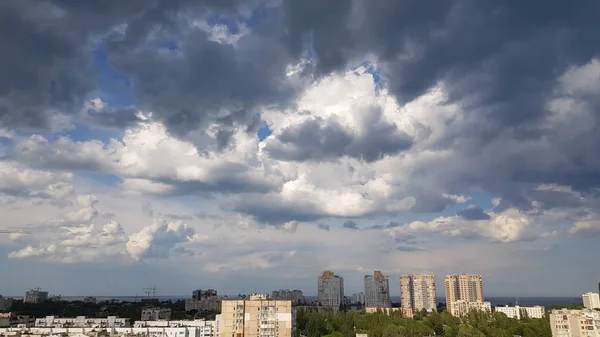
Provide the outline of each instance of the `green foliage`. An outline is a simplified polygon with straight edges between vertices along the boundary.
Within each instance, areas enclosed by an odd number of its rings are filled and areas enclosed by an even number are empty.
[[[441,313],[435,312],[429,316],[419,313],[420,320],[405,318],[394,313],[390,315],[379,313],[370,314],[353,312],[319,312],[306,310],[298,308],[297,317],[297,326],[299,334],[309,337],[355,337],[356,333],[367,333],[369,337],[413,337],[436,336],[459,337],[511,337],[515,335],[526,337],[551,337],[550,325],[547,319],[530,319],[519,320],[508,318],[504,313],[490,313],[474,311],[462,318],[454,317],[445,312]]]

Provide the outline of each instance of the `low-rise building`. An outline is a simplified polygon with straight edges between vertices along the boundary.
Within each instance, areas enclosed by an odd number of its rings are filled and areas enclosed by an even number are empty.
[[[167,308],[162,308],[154,307],[152,308],[146,308],[142,309],[141,316],[141,320],[144,321],[169,321],[171,318],[171,309]]]
[[[519,319],[525,315],[529,318],[544,318],[545,308],[542,306],[523,307],[516,305],[518,306],[499,306],[495,307],[495,312],[501,312],[505,314],[510,318],[514,318]]]
[[[491,302],[477,301],[458,300],[451,303],[448,307],[451,309],[450,314],[454,316],[459,317],[463,316],[467,314],[472,310],[483,311],[491,312]]]
[[[599,293],[598,293],[589,292],[582,295],[583,304],[585,308],[590,309],[600,309],[600,297]]]
[[[0,328],[0,335],[15,337],[37,337],[58,336],[79,337],[90,336],[94,337],[109,336],[125,336],[170,337],[211,337],[202,335],[201,328],[197,327],[146,327],[136,328],[132,327],[126,328],[108,328],[104,330],[99,330],[96,328],[61,328],[39,327],[33,327],[29,328]]]
[[[578,310],[558,309],[560,310],[552,310],[550,314],[550,323],[553,337],[596,337],[600,336],[600,312],[590,309]]]
[[[39,318],[35,320],[35,327],[42,327],[65,328],[71,327],[76,328],[98,328],[129,327],[131,326],[129,318],[120,318],[116,316],[109,316],[106,318],[89,318],[85,316],[79,316],[72,318],[60,318],[53,316],[48,316],[44,318]]]

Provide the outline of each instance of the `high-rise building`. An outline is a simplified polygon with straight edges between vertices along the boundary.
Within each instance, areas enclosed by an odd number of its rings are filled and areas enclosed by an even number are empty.
[[[401,291],[401,307],[404,309],[411,309],[413,313],[424,309],[430,312],[436,310],[435,287],[435,279],[433,274],[420,274],[418,275],[404,275],[400,277]]]
[[[280,289],[281,290],[276,290],[272,291],[272,295],[271,295],[270,299],[277,300],[290,300],[295,304],[304,303],[305,299],[302,291],[300,290]]]
[[[220,328],[219,326],[220,337],[292,337],[295,330],[295,313],[294,313],[291,300],[269,300],[267,295],[251,295],[249,300],[222,300],[222,312],[220,318]]]
[[[344,282],[342,277],[336,275],[331,271],[325,271],[322,275],[318,277],[318,302],[323,306],[330,307],[339,308],[342,303],[344,296]]]
[[[193,291],[192,296],[192,300],[185,301],[185,310],[188,311],[193,310],[204,311],[208,311],[219,312],[221,307],[221,300],[217,295],[217,291],[213,289],[203,290],[199,289]]]
[[[371,307],[386,308],[391,307],[391,304],[389,290],[389,280],[387,276],[383,275],[381,271],[374,271],[374,275],[365,275],[364,280],[365,307]]]
[[[48,292],[38,290],[40,289],[38,288],[39,289],[31,290],[27,291],[24,298],[24,302],[27,303],[40,303],[46,301],[48,298]]]
[[[600,313],[597,311],[588,309],[580,310],[575,310],[562,309],[558,310],[552,310],[550,314],[550,324],[553,337],[577,337],[600,336]]]
[[[600,309],[600,297],[599,293],[598,293],[589,292],[582,295],[583,303],[584,307],[588,309]]]
[[[352,295],[351,300],[351,304],[355,304],[359,303],[363,305],[365,304],[365,296],[363,292],[359,292]]]
[[[446,275],[445,279],[446,301],[447,311],[451,313],[457,311],[452,307],[459,301],[472,303],[479,302],[483,302],[482,280],[481,275],[467,274]],[[479,305],[474,304],[472,307],[477,308]],[[460,307],[465,307],[464,302]]]

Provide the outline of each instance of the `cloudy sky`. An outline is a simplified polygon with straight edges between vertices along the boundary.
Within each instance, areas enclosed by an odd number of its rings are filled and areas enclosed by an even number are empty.
[[[443,295],[443,274],[465,272],[483,274],[486,296],[576,296],[595,289],[600,277],[600,34],[600,2],[459,0],[436,2],[399,0],[170,0],[92,1],[66,0],[7,0],[0,2],[0,229],[27,229],[32,235],[0,235],[0,294],[18,295],[37,286],[62,295],[134,295],[155,284],[159,295],[189,294],[194,288],[216,288],[222,295],[293,287],[315,295],[317,275],[327,268],[345,277],[347,293],[360,291],[363,276],[377,269],[389,275],[392,295],[398,294],[400,273],[434,272],[437,276],[439,295]]]

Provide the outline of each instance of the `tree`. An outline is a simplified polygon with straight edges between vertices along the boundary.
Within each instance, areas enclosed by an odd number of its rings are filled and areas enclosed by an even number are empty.
[[[385,326],[383,330],[382,337],[409,337],[406,328],[397,325],[391,324],[386,326]]]

